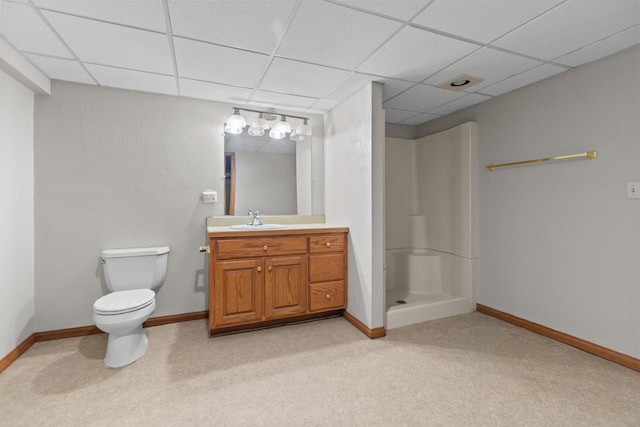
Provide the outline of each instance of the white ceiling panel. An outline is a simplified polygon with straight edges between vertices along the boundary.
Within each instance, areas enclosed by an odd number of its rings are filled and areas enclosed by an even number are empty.
[[[178,73],[182,77],[246,87],[253,87],[259,80],[268,63],[269,56],[220,46],[173,37]]]
[[[173,95],[177,95],[177,92],[174,77],[123,69],[98,65],[86,64],[88,69],[101,85],[110,87],[163,94]]]
[[[26,57],[49,78],[87,84],[95,84],[95,82],[83,67],[75,60],[55,58],[30,54],[25,54]]]
[[[310,107],[316,102],[317,98],[305,97],[257,90],[250,99],[249,103],[256,105],[270,107],[275,107],[293,110],[294,111],[300,111]]]
[[[322,114],[332,109],[342,101],[339,100],[335,100],[324,98],[317,100],[312,106],[305,111],[312,113]]]
[[[357,71],[393,78],[403,79],[418,82],[479,48],[477,45],[449,38],[412,27],[407,27],[387,43],[370,58],[359,67]]]
[[[330,93],[326,97],[326,98],[334,100],[342,101],[350,96],[354,93],[362,88],[370,82],[376,80],[376,78],[372,76],[357,73],[353,73],[344,81]]]
[[[351,70],[362,61],[400,27],[400,23],[353,10],[339,5],[318,1],[307,1],[302,4],[277,53],[279,56]]]
[[[405,125],[416,126],[423,123],[436,119],[443,116],[441,116],[427,113],[423,113],[421,114],[416,116],[412,118],[406,120],[401,123],[401,124]]]
[[[532,68],[541,64],[541,62],[520,56],[495,50],[490,48],[482,48],[458,62],[448,67],[434,75],[428,78],[425,82],[431,84],[436,85],[462,74],[467,74],[484,79],[484,81],[469,88],[468,91],[477,91],[484,87],[488,86],[511,76]]]
[[[564,0],[481,0],[437,0],[411,22],[413,23],[480,42],[488,43],[523,24],[563,1]]]
[[[493,44],[497,46],[547,60],[551,60],[564,55],[640,23],[640,2],[636,0],[617,0],[613,1],[595,0],[570,0],[549,12],[507,35]]]
[[[405,92],[390,100],[382,104],[386,108],[391,108],[402,109],[419,112],[424,112],[428,111],[466,95],[464,92],[456,92],[437,88],[421,84],[418,84]]]
[[[566,69],[550,64],[544,64],[515,76],[509,78],[503,81],[483,89],[481,93],[493,96],[497,96],[528,85],[560,73],[567,70]]]
[[[405,81],[385,78],[377,78],[374,80],[383,83],[382,94],[383,102],[393,97],[407,89],[415,84]]]
[[[115,23],[162,32],[166,32],[166,26],[164,16],[164,12],[161,0],[110,1],[98,0],[77,0],[73,1],[65,0],[34,0],[34,3],[40,8],[58,11],[80,16],[102,20]]]
[[[74,58],[68,50],[59,40],[51,30],[41,19],[35,11],[30,6],[2,1],[0,4],[0,32],[9,43],[18,50],[35,53],[68,58]]]
[[[201,0],[169,0],[169,5],[173,34],[190,38],[266,53],[272,53],[281,37],[284,31],[286,22],[295,5],[295,0],[246,0],[221,1]]]
[[[181,95],[189,97],[243,105],[251,95],[252,89],[241,88],[213,83],[181,78],[180,81],[180,89]]]
[[[640,24],[627,30],[578,50],[562,57],[555,59],[554,62],[574,67],[597,60],[609,55],[613,52],[621,51],[636,44],[640,43]]]
[[[72,16],[55,12],[42,12],[55,29],[66,41],[81,61],[138,70],[167,74],[173,74],[173,68],[168,41],[166,35],[131,28]]]
[[[350,72],[341,70],[279,58],[275,58],[270,65],[260,85],[260,89],[278,92],[283,92],[297,95],[313,97],[320,97],[333,88],[348,76]]]
[[[387,0],[337,0],[338,3],[373,12],[405,21],[411,18],[425,6],[431,0],[395,0],[391,1]]]
[[[395,109],[389,108],[385,108],[385,122],[390,123],[398,123],[402,121],[416,116],[421,113],[417,112]]]
[[[472,93],[465,96],[452,101],[437,108],[428,111],[430,114],[445,115],[471,106],[485,101],[492,98],[489,96]]]

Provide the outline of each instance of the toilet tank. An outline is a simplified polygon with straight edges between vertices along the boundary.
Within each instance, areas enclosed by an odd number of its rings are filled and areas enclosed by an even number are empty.
[[[126,249],[110,249],[102,251],[101,256],[107,287],[112,291],[119,291],[139,289],[150,289],[157,293],[164,280],[166,275],[169,247],[164,246],[162,247],[132,248]]]

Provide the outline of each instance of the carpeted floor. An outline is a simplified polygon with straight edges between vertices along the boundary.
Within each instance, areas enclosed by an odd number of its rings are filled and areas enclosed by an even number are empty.
[[[106,345],[106,334],[38,343],[0,375],[0,425],[5,426],[228,426],[305,426],[310,425],[371,426],[467,426],[471,425],[512,426],[640,426],[640,374],[477,312],[389,331],[387,337],[371,341],[342,318],[337,318],[209,339],[205,320],[147,328],[150,344],[147,354],[134,364],[117,370],[104,367],[102,359]]]

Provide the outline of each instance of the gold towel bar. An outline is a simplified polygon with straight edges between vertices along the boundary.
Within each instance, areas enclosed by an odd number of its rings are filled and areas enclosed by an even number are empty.
[[[556,160],[562,160],[578,158],[593,159],[597,158],[597,151],[589,151],[577,154],[566,155],[551,157],[529,160],[500,164],[495,165],[491,164],[486,166],[487,169],[492,171],[497,168],[511,166],[529,164],[549,161]]]

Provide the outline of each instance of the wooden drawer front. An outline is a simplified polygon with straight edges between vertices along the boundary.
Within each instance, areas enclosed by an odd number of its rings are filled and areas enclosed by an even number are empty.
[[[312,253],[341,252],[345,251],[345,234],[341,233],[332,233],[334,234],[319,235],[309,236],[309,252]]]
[[[337,281],[333,282],[318,284],[312,284],[309,286],[310,296],[310,311],[315,311],[342,308],[345,304],[345,296],[344,281]]]
[[[309,276],[310,282],[323,282],[340,280],[344,280],[344,254],[340,253],[335,254],[315,255],[309,255]]]
[[[242,258],[246,257],[267,256],[297,254],[306,254],[306,238],[303,236],[289,236],[287,237],[275,237],[269,238],[259,237],[253,238],[221,239],[216,241],[217,259],[223,259]]]

